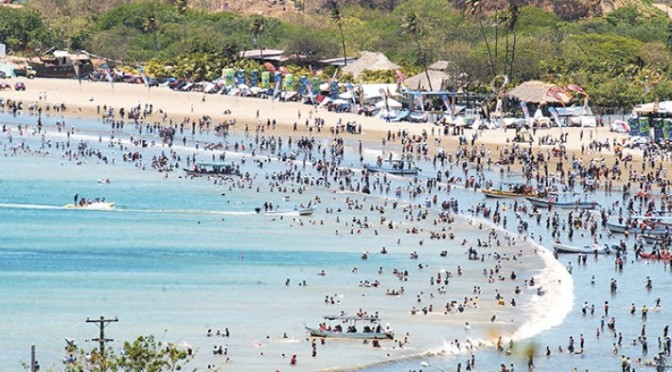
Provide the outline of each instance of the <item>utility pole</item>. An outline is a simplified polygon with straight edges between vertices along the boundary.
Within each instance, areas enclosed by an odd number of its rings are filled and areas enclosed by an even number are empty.
[[[113,319],[105,319],[102,315],[99,320],[92,320],[88,318],[86,320],[87,323],[98,323],[99,329],[99,337],[91,340],[99,342],[99,349],[101,356],[104,356],[105,344],[107,342],[114,341],[111,339],[105,338],[104,334],[104,330],[107,325],[112,322],[118,322],[118,318],[116,317]]]

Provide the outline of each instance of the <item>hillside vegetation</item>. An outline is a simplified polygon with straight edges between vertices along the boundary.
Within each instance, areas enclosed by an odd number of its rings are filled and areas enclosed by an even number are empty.
[[[450,60],[451,88],[465,87],[487,91],[496,75],[508,75],[513,83],[534,79],[579,84],[588,91],[593,106],[607,108],[629,108],[632,104],[657,98],[666,99],[672,95],[671,47],[672,35],[669,18],[646,1],[624,0],[566,0],[485,1],[457,0],[347,0],[304,7],[302,0],[275,2],[246,0],[208,1],[167,0],[161,1],[31,0],[21,9],[0,7],[0,38],[14,54],[29,54],[52,47],[83,49],[131,66],[143,63],[152,74],[182,76],[195,79],[219,77],[222,67],[236,65],[246,69],[259,68],[256,64],[237,60],[236,51],[257,48],[284,49],[288,55],[302,56],[292,62],[297,73],[308,74],[317,59],[343,56],[343,44],[349,56],[365,50],[381,51],[402,66],[406,76],[417,73],[436,60]],[[280,8],[280,16],[275,12],[247,15],[218,9],[233,9],[245,1],[270,9]],[[393,73],[366,73],[363,80],[394,81]],[[564,4],[566,13],[557,11],[558,4]]]

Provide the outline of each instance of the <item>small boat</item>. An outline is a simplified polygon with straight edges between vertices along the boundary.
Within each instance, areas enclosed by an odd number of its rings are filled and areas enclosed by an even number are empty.
[[[671,233],[667,225],[660,225],[653,228],[646,228],[642,229],[641,227],[631,226],[630,224],[607,221],[606,224],[607,229],[612,233],[624,234],[626,230],[632,234],[641,234],[649,237],[654,236],[660,236]]]
[[[375,317],[363,316],[365,317],[340,315],[341,316],[324,316],[324,319],[330,321],[339,321],[339,324],[333,326],[327,326],[326,323],[322,323],[319,328],[304,326],[309,333],[311,337],[330,338],[353,339],[378,340],[394,339],[394,332],[390,329],[384,329],[380,324],[380,319]],[[363,325],[361,331],[357,329],[357,322],[365,322],[369,325]],[[344,325],[347,328],[343,330]]]
[[[372,173],[387,173],[395,175],[417,175],[421,169],[415,166],[413,162],[401,160],[387,160],[385,161],[378,161],[376,165],[368,164],[364,164],[364,169]]]
[[[532,191],[525,193],[520,193],[512,191],[508,191],[490,188],[488,189],[484,189],[480,191],[488,198],[499,198],[522,197],[527,196],[532,197],[537,197],[541,195],[538,192]]]
[[[192,176],[198,177],[203,176],[240,176],[239,170],[235,167],[233,163],[227,162],[196,162],[192,169],[183,168],[187,175]]]
[[[534,206],[540,208],[548,208],[549,206],[557,208],[566,209],[595,209],[599,207],[599,203],[592,201],[584,201],[578,200],[564,202],[560,201],[555,197],[547,199],[546,198],[530,197],[529,196],[525,198]]]
[[[104,202],[98,201],[96,202],[89,202],[74,204],[66,204],[64,207],[67,209],[90,210],[103,211],[107,211],[115,209],[115,203],[111,202]]]
[[[661,252],[639,252],[639,257],[645,259],[652,260],[656,260],[671,261],[672,259],[672,252],[668,251],[665,251]]]
[[[108,178],[102,178],[97,180],[97,182],[100,184],[107,184],[111,183],[111,180]]]
[[[662,234],[656,235],[658,234],[649,234],[648,232],[644,232],[646,233],[641,234],[641,238],[643,239],[645,243],[649,244],[653,244],[668,245],[672,241],[672,237],[668,234],[669,235]]]
[[[559,253],[576,254],[610,254],[613,249],[606,245],[601,247],[598,245],[588,245],[581,247],[572,246],[566,245],[559,243],[553,243],[553,247],[555,252]]]
[[[300,216],[309,216],[313,214],[317,208],[316,206],[311,206],[309,207],[298,209],[298,212]]]

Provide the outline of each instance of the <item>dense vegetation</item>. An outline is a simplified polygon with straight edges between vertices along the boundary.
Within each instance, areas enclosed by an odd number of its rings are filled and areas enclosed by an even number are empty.
[[[189,7],[186,0],[134,2],[105,9],[92,0],[32,0],[22,9],[0,8],[0,37],[12,52],[27,54],[54,46],[88,50],[98,55],[130,65],[145,63],[151,73],[210,79],[220,75],[222,67],[240,65],[245,68],[259,67],[254,64],[237,60],[236,51],[256,48],[283,49],[290,55],[301,56],[292,62],[307,69],[316,59],[342,57],[344,47],[349,56],[364,50],[380,51],[402,66],[407,75],[420,72],[429,64],[438,59],[451,61],[452,87],[463,85],[488,89],[496,75],[508,75],[512,83],[533,79],[579,84],[589,92],[592,105],[598,107],[629,108],[632,104],[647,100],[671,98],[672,92],[672,72],[671,68],[672,27],[666,15],[649,7],[626,6],[603,16],[567,21],[540,8],[527,6],[519,8],[513,4],[496,12],[481,8],[478,0],[459,1],[454,7],[444,0],[381,1],[382,5],[350,2],[334,2],[332,6],[305,13],[291,12],[281,20],[256,16],[243,16],[227,12],[210,13]],[[393,73],[367,73],[366,80],[394,80]]]

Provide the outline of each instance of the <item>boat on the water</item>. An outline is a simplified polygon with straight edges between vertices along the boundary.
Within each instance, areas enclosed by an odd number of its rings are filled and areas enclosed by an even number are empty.
[[[311,337],[330,338],[379,340],[394,339],[394,331],[387,327],[384,329],[380,323],[380,319],[376,317],[364,316],[328,315],[323,318],[330,322],[337,321],[340,323],[333,326],[322,323],[316,328],[305,326]],[[358,323],[366,323],[366,325],[361,325],[361,329],[358,329]]]
[[[92,202],[86,202],[74,204],[66,204],[64,207],[67,209],[88,210],[105,211],[113,210],[115,207],[115,203],[111,202],[96,201]]]
[[[592,201],[583,201],[579,199],[564,201],[560,201],[557,196],[552,196],[549,198],[532,197],[528,196],[525,198],[534,206],[540,208],[548,208],[549,206],[557,208],[566,209],[595,209],[599,207],[599,203]]]
[[[312,206],[308,207],[299,209],[298,210],[300,216],[309,216],[313,214],[317,208],[316,206]]]
[[[487,188],[480,191],[488,198],[500,198],[523,197],[539,197],[544,195],[543,193],[539,193],[536,189],[530,186],[524,185],[513,185],[507,190],[492,188]]]
[[[655,219],[634,219],[630,218],[625,221],[620,221],[607,220],[606,225],[607,229],[612,233],[624,234],[626,230],[630,233],[635,234],[640,234],[648,236],[648,237],[665,235],[670,233],[670,225],[666,223],[662,223]]]
[[[233,163],[227,162],[196,162],[191,169],[183,168],[187,175],[192,176],[198,177],[203,176],[239,176],[240,174],[239,170]]]
[[[643,252],[639,251],[639,257],[645,259],[652,260],[656,260],[671,261],[672,259],[672,253],[668,250],[662,250],[664,251]]]
[[[560,254],[562,253],[573,254],[609,254],[612,252],[612,248],[607,245],[602,246],[596,245],[588,245],[581,247],[572,246],[559,243],[553,243],[553,247],[554,251]]]
[[[365,164],[363,168],[372,173],[387,173],[395,175],[417,175],[420,170],[414,163],[410,161],[398,160],[384,160],[379,159],[376,164]]]

